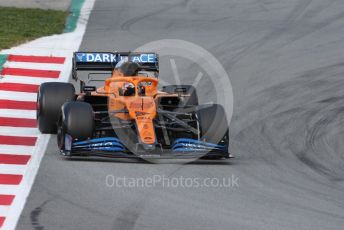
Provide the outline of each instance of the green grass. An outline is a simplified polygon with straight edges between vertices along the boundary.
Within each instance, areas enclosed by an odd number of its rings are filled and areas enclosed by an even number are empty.
[[[54,34],[58,34],[63,32],[65,25],[66,18],[68,15],[68,13],[61,11],[50,10],[30,9],[23,9],[8,7],[0,7],[0,50],[4,49],[44,36],[48,36]]]

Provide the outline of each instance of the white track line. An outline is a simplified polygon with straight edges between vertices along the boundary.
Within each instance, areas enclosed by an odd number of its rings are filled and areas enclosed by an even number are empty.
[[[32,84],[39,85],[45,82],[58,82],[63,81],[59,78],[51,78],[33,77],[22,76],[12,75],[3,75],[1,79],[0,80],[1,83],[17,83],[28,84]]]
[[[14,127],[0,126],[0,135],[7,136],[21,136],[32,137],[36,137],[40,134],[38,129],[36,128],[18,127]]]
[[[6,91],[0,91],[0,98],[6,100],[10,100],[27,101],[36,101],[37,97],[37,93],[28,93],[24,92]]]
[[[36,143],[36,147],[33,154],[31,159],[28,165],[28,169],[26,171],[22,181],[20,185],[13,189],[17,192],[16,198],[12,204],[10,209],[6,216],[6,220],[4,224],[6,229],[15,229],[17,222],[24,207],[25,203],[30,191],[38,170],[40,164],[48,144],[51,135],[40,135]]]
[[[6,145],[0,144],[0,153],[10,154],[14,153],[18,153],[29,154],[34,153],[33,152],[35,148],[34,146],[30,146],[14,145]]]
[[[27,165],[23,165],[7,164],[0,164],[0,174],[9,174],[24,175],[24,174],[27,169]]]
[[[0,216],[5,216],[6,218],[6,215],[9,211],[10,210],[10,206],[4,206],[0,205]]]
[[[31,156],[33,151],[33,148],[32,151],[20,152],[19,148],[18,150],[10,152],[5,152],[5,153],[0,151],[1,154],[18,155],[21,156]]]
[[[0,194],[12,195],[16,195],[17,193],[17,189],[15,189],[19,186],[17,185],[0,185]]]
[[[3,66],[6,68],[20,68],[38,70],[55,70],[59,71],[63,69],[63,64],[61,65],[62,64],[44,63],[40,63],[22,62],[8,62]]]
[[[6,109],[0,109],[0,117],[4,117],[19,118],[26,118],[35,119],[36,117],[36,111],[34,110],[24,110]]]

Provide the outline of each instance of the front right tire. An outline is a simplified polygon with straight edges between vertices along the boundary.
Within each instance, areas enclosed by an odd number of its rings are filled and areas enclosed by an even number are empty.
[[[76,102],[68,102],[62,105],[61,111],[62,109],[61,116],[58,123],[58,133],[57,137],[58,145],[60,150],[64,150],[65,146],[65,135],[67,134],[73,139],[71,140],[76,140],[80,141],[85,140],[92,138],[94,131],[95,126],[94,119],[94,113],[91,105],[87,103],[75,101]]]
[[[224,108],[218,104],[213,104],[211,105],[203,105],[198,107],[196,113],[198,120],[201,133],[201,140],[207,142],[215,144],[225,145],[227,147],[226,152],[222,157],[229,157],[228,147],[229,143],[229,127]],[[221,156],[215,157],[207,157],[207,155],[203,158],[208,159],[212,159],[210,158],[216,159],[221,158]]]

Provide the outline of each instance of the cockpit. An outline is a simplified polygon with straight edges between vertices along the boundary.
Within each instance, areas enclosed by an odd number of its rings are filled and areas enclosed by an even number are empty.
[[[145,96],[146,94],[146,86],[148,86],[152,84],[149,82],[140,82],[137,86],[137,87],[132,83],[128,81],[129,82],[123,82],[120,87],[119,85],[118,91],[120,96],[134,96],[136,92],[137,89],[138,91],[138,95],[141,96]],[[124,61],[122,60],[116,65],[115,70],[116,70],[122,73],[124,77],[128,77],[137,76],[139,75],[140,66],[136,63],[134,62]]]

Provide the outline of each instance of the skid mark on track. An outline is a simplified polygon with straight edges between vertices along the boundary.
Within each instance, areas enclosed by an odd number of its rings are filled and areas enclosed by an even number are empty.
[[[120,212],[120,213],[116,218],[113,224],[112,230],[113,229],[114,230],[118,229],[127,230],[131,230],[135,228],[138,218],[139,220],[140,215],[144,208],[144,202],[140,202],[138,203],[134,203],[132,204],[127,208],[121,211]]]
[[[60,194],[56,194],[55,192],[50,190],[47,188],[41,187],[41,189],[45,191],[48,194],[54,198],[50,199],[54,201],[54,202],[58,202],[60,201],[64,202],[69,205],[73,206],[79,209],[84,210],[94,215],[98,216],[113,217],[103,212],[102,212],[97,209],[93,207],[86,206],[86,205],[75,202],[73,199],[68,199],[64,197]]]
[[[344,17],[344,13],[341,12],[329,18],[314,25],[302,25],[301,23],[299,27],[302,32],[298,34],[295,36],[282,46],[280,47],[283,47],[291,43],[299,40],[307,36],[317,32],[326,27],[329,26],[335,22],[342,19]]]
[[[185,0],[176,4],[171,5],[155,11],[144,14],[145,15],[135,17],[130,19],[126,21],[121,25],[121,29],[125,31],[130,31],[130,27],[138,22],[148,18],[149,17],[155,16],[159,14],[163,13],[177,7],[182,6],[187,6],[189,1],[190,0]]]
[[[344,180],[344,166],[343,155],[333,143],[340,144],[340,135],[344,114],[344,97],[341,87],[342,77],[344,74],[344,64],[340,62],[330,65],[321,67],[302,73],[295,79],[281,83],[256,93],[253,98],[266,99],[273,98],[274,100],[267,105],[264,100],[257,102],[251,110],[261,111],[261,118],[240,131],[236,138],[246,139],[253,135],[252,129],[257,131],[260,135],[260,145],[264,147],[264,152],[256,151],[260,152],[260,158],[271,166],[278,164],[278,157],[290,157],[293,155],[303,164],[313,171],[331,181],[340,182]]]
[[[131,203],[128,207],[121,211],[119,215],[117,215],[113,224],[113,229],[116,230],[116,229],[131,230],[133,229],[138,225],[142,226],[140,227],[145,227],[150,230],[150,227],[142,224],[142,223],[138,224],[137,222],[143,211],[146,203],[150,203],[150,194],[152,194],[148,191],[142,194],[144,195],[136,201]],[[172,171],[167,174],[167,178],[173,175],[180,170],[185,167],[185,165],[181,165],[177,167]]]
[[[231,65],[235,64],[238,60],[250,54],[255,50],[260,47],[266,44],[270,41],[280,37],[287,31],[289,30],[291,26],[295,23],[296,19],[305,11],[307,7],[311,4],[312,0],[301,0],[303,1],[299,1],[299,2],[287,16],[284,21],[286,22],[283,25],[278,27],[278,28],[271,31],[264,36],[260,39],[247,46],[247,47],[237,54],[232,58],[229,64]]]
[[[288,24],[292,23],[298,19],[305,11],[307,7],[311,4],[313,0],[300,0],[298,4],[296,4],[294,8],[291,12],[286,19],[287,23]]]
[[[41,230],[45,229],[43,225],[39,222],[39,217],[43,211],[44,206],[52,200],[47,200],[33,210],[31,211],[30,216],[31,223],[32,227],[36,230]]]

